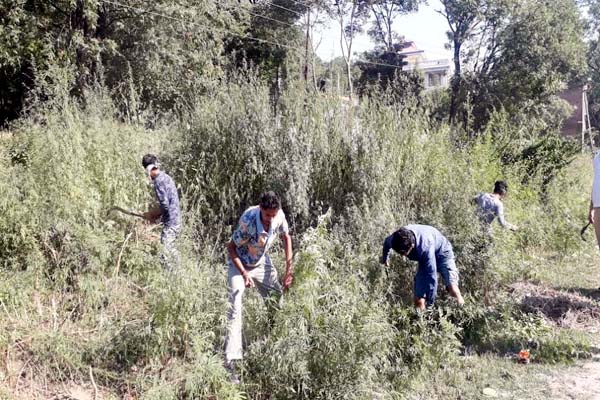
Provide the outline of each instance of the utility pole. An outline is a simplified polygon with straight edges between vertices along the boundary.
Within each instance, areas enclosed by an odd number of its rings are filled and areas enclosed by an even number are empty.
[[[307,8],[306,27],[305,49],[305,59],[303,71],[303,77],[305,81],[306,83],[308,79],[308,61],[309,53],[310,31],[310,10],[311,9]]]
[[[587,92],[591,89],[591,81],[589,78],[587,83],[583,85],[582,92],[582,104],[581,108],[582,112],[581,119],[581,127],[582,125],[581,134],[581,142],[582,152],[584,152],[586,147],[585,142],[585,135],[587,131],[590,142],[590,148],[593,153],[594,147],[589,112],[589,108]]]

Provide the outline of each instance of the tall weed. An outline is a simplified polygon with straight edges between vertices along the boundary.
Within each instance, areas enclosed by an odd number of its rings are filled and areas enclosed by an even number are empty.
[[[464,136],[429,115],[429,111],[408,103],[402,106],[373,98],[354,106],[332,95],[308,94],[302,86],[286,88],[274,114],[267,86],[251,76],[217,84],[176,119],[148,124],[128,122],[119,116],[108,93],[98,88],[81,104],[60,91],[10,128],[13,135],[1,142],[0,156],[7,178],[0,182],[0,305],[7,318],[0,319],[0,351],[22,346],[16,357],[29,353],[51,380],[88,379],[91,366],[99,382],[123,396],[128,390],[143,398],[240,398],[242,389],[254,398],[397,398],[414,377],[426,379],[427,370],[449,366],[462,345],[500,353],[521,346],[533,335],[540,335],[540,360],[557,361],[578,357],[581,343],[573,342],[566,353],[559,350],[563,339],[554,342],[537,317],[505,309],[495,296],[504,283],[529,277],[528,265],[533,254],[570,254],[583,248],[573,231],[584,220],[590,175],[580,173],[588,160],[577,159],[575,167],[553,163],[551,180],[544,180],[545,167],[532,172],[519,163],[510,164],[502,157],[510,143],[499,140],[496,133],[518,136],[510,119],[495,119],[495,130],[467,143],[456,139]],[[245,305],[246,362],[242,388],[231,386],[220,363],[226,320],[226,272],[222,248],[244,207],[255,204],[260,193],[268,188],[279,192],[294,235],[296,279],[279,310],[267,307],[249,290]],[[453,243],[468,308],[451,312],[442,295],[439,307],[422,316],[413,311],[411,301],[415,264],[395,257],[390,268],[383,269],[378,262],[384,237],[408,222],[430,224],[440,229]],[[178,273],[167,275],[158,262],[159,247],[148,228],[125,216],[106,215],[113,205],[140,210],[155,201],[138,162],[145,152],[156,152],[181,188],[185,228],[178,242],[184,260]],[[509,180],[510,195],[506,202],[507,218],[522,229],[515,234],[494,227],[491,244],[482,232],[470,201],[479,191],[488,191],[500,177]],[[283,265],[281,251],[273,250],[277,267]]]

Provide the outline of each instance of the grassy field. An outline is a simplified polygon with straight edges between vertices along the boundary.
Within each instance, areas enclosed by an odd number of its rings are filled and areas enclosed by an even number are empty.
[[[447,125],[431,119],[427,112],[412,112],[375,101],[353,110],[324,97],[308,102],[293,92],[285,96],[286,111],[274,118],[266,87],[258,87],[259,100],[253,83],[244,83],[202,98],[186,119],[153,127],[108,117],[117,114],[107,95],[91,96],[85,107],[69,98],[19,121],[0,143],[0,158],[8,174],[0,186],[0,399],[139,399],[150,400],[233,399],[480,399],[487,394],[516,399],[556,398],[570,388],[569,378],[590,365],[597,347],[598,276],[595,272],[597,253],[591,238],[583,244],[578,233],[585,220],[590,177],[589,156],[579,156],[565,168],[560,168],[562,147],[551,141],[535,147],[536,151],[560,152],[539,168],[543,153],[532,160],[526,143],[500,149],[493,131],[464,144]],[[227,294],[223,247],[241,211],[266,188],[281,190],[294,237],[295,282],[279,312],[269,313],[255,293],[249,293],[244,312],[245,357],[242,385],[232,385],[223,366],[223,338],[226,326]],[[410,302],[415,265],[394,256],[391,268],[383,269],[378,262],[383,238],[399,225],[418,222],[437,226],[450,238],[455,249],[467,304],[459,309],[443,295],[434,310],[418,315]],[[186,226],[178,242],[183,260],[178,274],[167,275],[160,264],[156,232],[126,216],[106,214],[113,205],[142,210],[154,198],[138,160],[148,151],[164,154],[164,163],[181,187]],[[495,226],[492,246],[483,238],[469,200],[478,192],[486,190],[501,176],[512,185],[506,204],[507,219],[521,228],[516,234]],[[525,365],[515,362],[515,354],[526,347],[531,349],[532,363]],[[510,150],[515,163],[503,164],[500,157]],[[281,251],[274,251],[275,266],[283,267]],[[496,130],[507,132],[520,127],[497,125]]]

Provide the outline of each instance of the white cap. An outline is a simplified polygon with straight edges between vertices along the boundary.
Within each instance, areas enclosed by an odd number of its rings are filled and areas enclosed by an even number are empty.
[[[149,178],[150,176],[151,178],[151,171],[156,168],[158,168],[158,166],[154,164],[150,164],[146,166],[146,172]]]

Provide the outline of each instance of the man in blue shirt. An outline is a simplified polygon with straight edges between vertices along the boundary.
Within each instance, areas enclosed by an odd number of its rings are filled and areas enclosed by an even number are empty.
[[[456,299],[459,305],[465,304],[458,286],[458,271],[455,264],[454,255],[451,244],[436,228],[426,225],[408,225],[401,228],[386,238],[383,245],[382,263],[389,267],[390,254],[392,249],[397,253],[419,263],[414,282],[414,302],[416,307],[422,310],[434,304],[437,295],[438,277],[440,271],[450,295]]]
[[[166,270],[171,271],[173,267],[179,265],[180,259],[179,253],[175,246],[175,241],[181,230],[181,215],[178,192],[173,179],[167,174],[160,170],[158,160],[156,156],[151,154],[146,154],[142,159],[142,165],[146,171],[148,178],[152,181],[157,199],[160,207],[149,211],[143,214],[145,219],[153,222],[161,218],[163,225],[163,229],[161,235],[161,244],[163,245],[164,251],[161,258]]]

